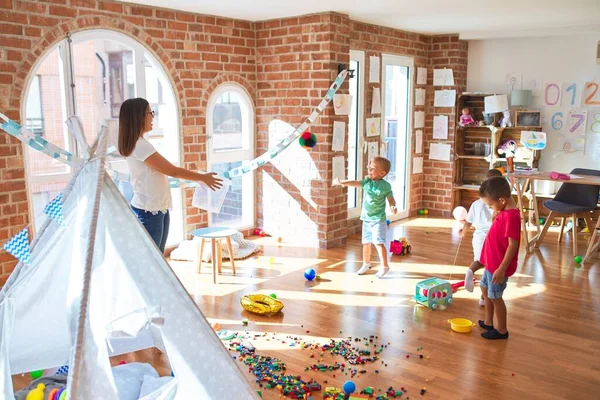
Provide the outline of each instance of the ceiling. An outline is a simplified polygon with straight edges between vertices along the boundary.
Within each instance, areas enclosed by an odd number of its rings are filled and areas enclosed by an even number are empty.
[[[561,35],[575,33],[600,32],[600,0],[399,0],[217,0],[127,0],[128,3],[135,3],[199,13],[253,21],[257,21],[329,11],[333,11],[348,14],[351,19],[402,30],[427,34],[436,34],[459,33],[462,39],[475,39]]]

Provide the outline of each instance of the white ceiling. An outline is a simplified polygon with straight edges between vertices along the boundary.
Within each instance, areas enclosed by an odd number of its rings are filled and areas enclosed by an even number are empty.
[[[464,39],[473,39],[561,35],[572,33],[600,32],[600,0],[361,0],[182,0],[126,0],[128,2],[246,20],[257,21],[328,11],[334,11],[347,14],[354,20],[420,33],[432,34],[458,33]]]

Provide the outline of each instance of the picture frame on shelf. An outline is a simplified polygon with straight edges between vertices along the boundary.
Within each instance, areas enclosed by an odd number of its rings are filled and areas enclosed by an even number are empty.
[[[537,110],[516,110],[515,113],[515,127],[530,127],[541,128],[542,124],[541,111]]]

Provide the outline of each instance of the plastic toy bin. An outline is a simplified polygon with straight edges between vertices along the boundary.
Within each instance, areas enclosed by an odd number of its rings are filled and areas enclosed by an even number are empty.
[[[232,183],[229,179],[219,176],[222,181],[222,187],[213,191],[207,185],[200,183],[196,186],[192,201],[192,206],[211,212],[216,213],[220,212],[226,196]]]

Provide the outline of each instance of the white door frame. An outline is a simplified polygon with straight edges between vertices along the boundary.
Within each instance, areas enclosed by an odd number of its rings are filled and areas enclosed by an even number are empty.
[[[364,103],[365,81],[365,52],[357,50],[350,50],[350,60],[359,62],[359,70],[355,72],[359,80],[358,94],[357,99],[358,118],[357,123],[357,139],[356,148],[357,158],[356,162],[357,168],[357,174],[358,180],[362,180],[364,172],[363,160],[364,132]],[[356,207],[348,210],[348,219],[358,218],[361,214],[362,200],[362,188],[356,188],[357,198]],[[348,136],[350,133],[348,129]]]
[[[382,54],[382,60],[381,64],[382,72],[382,94],[383,98],[381,124],[382,138],[385,131],[385,116],[386,70],[386,65],[398,65],[408,67],[408,77],[409,81],[407,105],[407,130],[406,153],[405,159],[406,165],[406,179],[405,188],[406,210],[398,210],[398,214],[392,215],[389,211],[389,206],[387,210],[387,218],[392,221],[409,217],[410,207],[411,164],[412,134],[412,119],[413,103],[414,81],[413,77],[414,65],[414,59],[410,57],[387,54]]]

